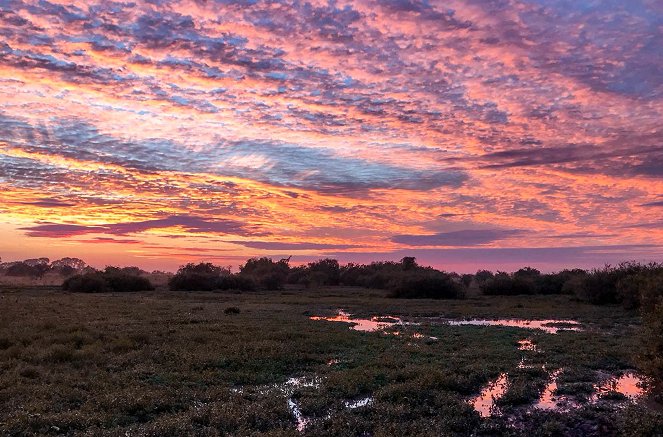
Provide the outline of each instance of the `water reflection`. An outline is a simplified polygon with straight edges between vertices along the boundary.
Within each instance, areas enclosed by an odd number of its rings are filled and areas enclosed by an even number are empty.
[[[295,419],[297,425],[297,429],[299,432],[303,432],[311,420],[305,417],[304,417],[297,403],[293,399],[289,398],[287,402],[288,402],[288,407],[291,413]]]
[[[577,404],[564,396],[557,396],[555,393],[558,387],[557,381],[564,369],[558,369],[551,373],[550,376],[549,381],[546,386],[540,397],[534,406],[535,408],[543,410],[559,410],[571,408],[577,406]]]
[[[598,400],[598,398],[610,393],[618,393],[626,397],[631,400],[636,400],[644,395],[646,392],[643,378],[632,372],[628,372],[618,377],[612,377],[600,384],[595,385],[596,393],[592,396],[592,400]]]
[[[373,398],[371,397],[366,397],[357,400],[351,401],[346,401],[344,405],[345,405],[346,408],[350,409],[354,409],[364,407],[369,405],[373,402]]]
[[[464,320],[444,319],[438,319],[439,322],[454,326],[470,325],[481,326],[495,326],[514,327],[526,329],[537,329],[552,334],[556,334],[560,331],[582,331],[581,325],[578,321],[572,320],[563,320],[547,319],[539,320],[517,319],[496,319],[492,320],[484,319],[468,319]],[[353,317],[348,313],[339,309],[337,315],[329,317],[319,316],[311,316],[310,320],[323,320],[333,322],[339,322],[351,324],[350,329],[365,332],[372,332],[385,330],[397,326],[417,324],[410,322],[404,322],[401,318],[393,316],[374,316],[370,318],[357,318]]]
[[[497,319],[493,320],[479,319],[469,319],[467,320],[446,320],[446,323],[453,326],[472,325],[479,326],[497,326],[512,327],[528,329],[535,329],[543,331],[550,334],[556,334],[560,331],[578,331],[582,330],[580,323],[574,320],[556,320],[552,319],[542,320],[510,319]]]
[[[470,402],[476,411],[484,418],[489,417],[495,412],[495,402],[506,393],[508,386],[508,377],[506,373],[501,373],[496,380],[492,381],[485,387],[481,391],[479,395],[471,400]]]
[[[404,324],[400,318],[394,317],[381,317],[375,316],[368,319],[354,318],[348,313],[342,310],[339,310],[336,316],[331,317],[313,316],[309,318],[312,320],[322,320],[334,322],[350,323],[350,329],[365,332],[372,332],[384,330],[396,326],[400,326]]]

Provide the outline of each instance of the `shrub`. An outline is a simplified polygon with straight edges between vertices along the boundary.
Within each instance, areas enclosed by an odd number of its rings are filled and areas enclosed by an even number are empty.
[[[210,291],[217,288],[218,280],[219,278],[215,276],[207,274],[190,272],[177,272],[169,281],[169,286],[170,290],[179,291]]]
[[[601,269],[595,269],[583,276],[582,280],[575,284],[575,291],[578,298],[594,304],[607,304],[622,303],[628,308],[635,308],[639,306],[644,287],[652,287],[648,283],[648,277],[653,277],[663,273],[663,265],[655,263],[647,264],[641,264],[633,262],[624,262],[615,267],[608,265]]]
[[[638,357],[641,369],[655,380],[659,384],[663,384],[663,300],[659,299],[658,303],[646,311],[643,317],[643,325],[641,339],[641,352]]]
[[[65,291],[89,293],[110,292],[127,292],[146,291],[155,290],[149,279],[142,276],[128,274],[124,273],[120,270],[115,270],[111,268],[103,272],[93,272],[71,276],[64,281],[62,287]]]
[[[102,274],[103,278],[106,282],[110,290],[117,292],[125,292],[148,291],[154,290],[153,286],[148,278],[141,276],[122,273],[113,273],[111,274]]]
[[[71,276],[64,281],[62,286],[65,291],[88,293],[95,293],[108,291],[107,285],[100,273],[88,273],[86,274],[82,274]]]
[[[444,299],[455,299],[464,297],[464,290],[461,284],[450,275],[444,272],[416,272],[405,274],[391,283],[389,287],[391,296],[399,298],[421,298]]]
[[[244,265],[240,266],[240,276],[251,278],[259,287],[269,290],[277,290],[282,289],[288,277],[289,270],[288,259],[283,259],[275,263],[271,258],[262,257],[264,258],[250,258]]]
[[[412,257],[406,257],[399,263],[390,261],[382,262],[374,262],[368,265],[348,264],[339,269],[339,282],[344,285],[355,286],[361,286],[369,288],[383,289],[387,288],[389,284],[401,277],[404,271],[421,271],[426,269],[420,267],[416,264],[416,260]]]
[[[252,278],[243,276],[236,274],[231,275],[223,276],[218,278],[217,285],[216,289],[223,290],[231,290],[248,291],[252,291],[256,289],[256,285]]]
[[[240,314],[240,309],[237,307],[228,307],[224,310],[224,314],[229,315],[233,315]]]
[[[532,294],[536,291],[534,280],[530,277],[525,276],[513,277],[504,272],[498,272],[494,277],[485,281],[480,287],[485,295],[511,295]]]
[[[200,264],[189,263],[179,268],[178,272],[169,280],[169,289],[176,291],[211,291],[219,288],[221,277],[230,276],[230,270],[210,263],[198,263]]]
[[[313,262],[308,264],[308,269],[309,282],[319,285],[339,285],[340,281],[340,267],[338,261],[334,259],[327,258]]]
[[[485,270],[478,270],[474,276],[476,280],[479,284],[482,284],[491,279],[495,276],[494,275],[491,271]]]

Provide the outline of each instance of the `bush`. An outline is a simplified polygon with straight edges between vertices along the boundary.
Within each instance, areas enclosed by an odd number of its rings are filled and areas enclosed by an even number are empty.
[[[283,259],[275,263],[271,258],[262,257],[264,258],[250,258],[244,265],[240,266],[240,271],[239,275],[246,278],[250,278],[259,287],[269,290],[277,290],[282,289],[288,277],[289,271],[288,259]]]
[[[96,293],[109,291],[107,285],[100,273],[89,273],[87,274],[82,274],[71,276],[64,281],[62,286],[65,291],[88,293]]]
[[[220,290],[231,290],[248,291],[252,291],[256,289],[256,285],[252,278],[243,276],[236,274],[231,275],[222,276],[218,279],[216,288]]]
[[[659,385],[663,383],[663,300],[659,299],[658,303],[646,311],[643,317],[643,324],[641,340],[641,352],[638,357],[641,369],[655,380]]]
[[[169,281],[169,289],[175,291],[210,291],[216,289],[219,279],[217,276],[207,274],[190,272],[177,272]]]
[[[179,268],[178,272],[169,280],[169,286],[170,290],[179,291],[211,291],[219,288],[221,277],[230,276],[230,270],[210,263],[200,263],[198,264],[190,263]]]
[[[320,285],[339,285],[340,281],[340,267],[338,261],[334,259],[327,258],[313,262],[308,264],[309,275],[313,275],[316,281]]]
[[[119,269],[110,268],[103,272],[93,272],[71,276],[64,281],[62,287],[65,291],[89,293],[112,292],[127,292],[146,291],[155,290],[148,278],[141,276],[124,273]]]
[[[513,277],[504,272],[498,272],[494,277],[485,281],[480,287],[485,295],[510,295],[533,294],[536,290],[534,280],[530,277],[525,277],[521,276],[517,277]]]
[[[575,285],[574,291],[579,299],[595,304],[607,304],[622,303],[628,308],[636,308],[640,306],[644,288],[653,286],[647,284],[650,277],[654,278],[658,275],[663,274],[663,265],[655,263],[647,264],[641,264],[633,262],[624,262],[615,267],[608,265],[601,269],[595,269],[588,273],[579,281]]]
[[[240,314],[241,310],[237,307],[228,307],[224,310],[224,314],[229,315],[233,315]]]
[[[109,273],[111,274],[103,273],[103,278],[106,282],[110,290],[116,292],[125,292],[148,291],[154,290],[153,286],[148,278],[141,276],[122,273]]]
[[[421,298],[444,299],[456,299],[464,297],[464,290],[461,284],[457,281],[449,274],[442,272],[415,272],[405,274],[391,283],[389,287],[391,296],[398,298]]]
[[[480,288],[485,295],[520,295],[543,294],[547,295],[556,294],[572,294],[577,291],[582,281],[579,278],[586,276],[586,272],[582,270],[564,270],[560,272],[547,274],[542,274],[537,270],[530,267],[525,267],[511,274],[504,272],[499,272],[494,275],[490,272],[486,271],[478,271],[474,277]]]

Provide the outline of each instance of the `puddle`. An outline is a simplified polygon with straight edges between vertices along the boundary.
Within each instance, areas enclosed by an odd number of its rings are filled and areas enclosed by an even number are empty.
[[[299,432],[303,432],[309,423],[310,419],[304,417],[297,403],[293,399],[289,398],[287,402],[288,402],[288,407],[291,413],[295,419],[297,424],[297,429]]]
[[[480,326],[495,326],[514,327],[526,329],[537,329],[552,334],[556,334],[561,331],[582,331],[582,326],[578,321],[572,320],[560,320],[550,319],[538,320],[516,319],[497,319],[493,320],[483,319],[468,319],[464,320],[442,319],[437,319],[441,322],[453,326],[471,325]],[[310,320],[323,320],[331,322],[338,322],[350,324],[350,329],[363,332],[371,332],[382,331],[396,326],[413,325],[417,323],[409,322],[404,322],[400,317],[384,316],[376,316],[366,319],[352,317],[350,314],[342,310],[338,310],[338,315],[329,317],[319,316],[311,316]],[[431,339],[437,339],[432,336]]]
[[[445,320],[444,322],[452,326],[472,325],[479,326],[494,326],[513,327],[527,329],[535,329],[543,331],[550,334],[556,334],[560,331],[578,331],[582,330],[580,322],[572,320],[556,320],[552,319],[544,320],[506,319],[486,320],[488,319],[470,319],[466,320]]]
[[[322,320],[332,322],[350,323],[349,329],[364,332],[381,332],[393,327],[402,327],[406,325],[413,325],[416,323],[404,322],[400,317],[384,316],[374,316],[369,319],[355,318],[350,314],[340,309],[337,315],[332,317],[314,316],[309,317],[312,320]],[[411,333],[399,331],[385,332],[385,334],[397,336],[403,336],[410,335],[415,339],[427,339],[437,341],[439,338],[432,336],[426,336],[418,332]]]
[[[372,332],[381,331],[396,326],[401,326],[405,323],[399,318],[395,317],[380,317],[376,316],[369,319],[354,318],[347,312],[340,310],[336,316],[331,317],[313,316],[309,318],[312,320],[323,320],[331,322],[339,322],[351,324],[350,329],[363,332]]]
[[[373,402],[373,398],[371,397],[366,397],[357,400],[351,401],[346,401],[344,405],[345,405],[346,408],[350,409],[354,409],[364,407],[369,405]]]
[[[592,396],[592,400],[595,401],[601,397],[609,393],[615,392],[620,394],[631,400],[636,400],[644,395],[646,391],[643,378],[632,372],[628,372],[618,377],[612,377],[600,384],[595,385],[596,393]]]
[[[567,411],[571,409],[578,408],[580,404],[566,396],[562,395],[556,395],[555,392],[558,386],[557,382],[559,377],[562,373],[564,369],[558,369],[550,374],[549,381],[546,386],[539,399],[534,405],[534,408],[549,411]]]
[[[508,377],[506,373],[501,373],[497,379],[491,382],[485,387],[481,391],[479,395],[471,400],[470,402],[476,411],[484,418],[490,417],[495,410],[495,401],[502,397],[506,393],[508,386]]]
[[[540,397],[534,406],[534,408],[545,410],[554,410],[559,408],[558,401],[554,394],[557,389],[557,380],[562,371],[563,370],[559,369],[550,374],[549,381],[546,386]]]

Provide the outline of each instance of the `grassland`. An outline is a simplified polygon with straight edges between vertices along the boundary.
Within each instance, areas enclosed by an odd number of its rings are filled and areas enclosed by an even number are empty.
[[[557,391],[580,398],[589,397],[593,386],[603,375],[636,368],[633,354],[639,316],[616,306],[594,306],[576,302],[567,296],[479,297],[458,301],[387,299],[381,291],[337,287],[324,289],[242,293],[163,292],[107,294],[72,294],[46,287],[5,289],[0,296],[0,435],[266,435],[289,436],[301,435],[287,401],[289,397],[309,420],[304,435],[420,435],[660,435],[663,431],[663,416],[646,402],[596,402],[568,412],[540,411],[529,408],[547,382],[546,369],[565,369]],[[556,335],[519,329],[470,326],[456,327],[424,321],[426,316],[454,318],[535,318],[576,319],[587,328],[581,332],[562,332]],[[359,316],[392,315],[425,322],[401,330],[401,336],[349,330],[347,324],[309,320],[310,315],[333,315],[339,307]],[[482,419],[467,401],[502,372],[508,372],[512,385],[498,404],[503,414]],[[519,351],[517,345],[522,338],[531,338],[539,351]],[[351,410],[345,402],[371,396],[371,404]],[[301,377],[314,384],[284,385],[292,377]],[[227,307],[239,307],[240,314],[225,314]],[[532,366],[517,368],[523,358]],[[415,331],[425,338],[411,338]]]

